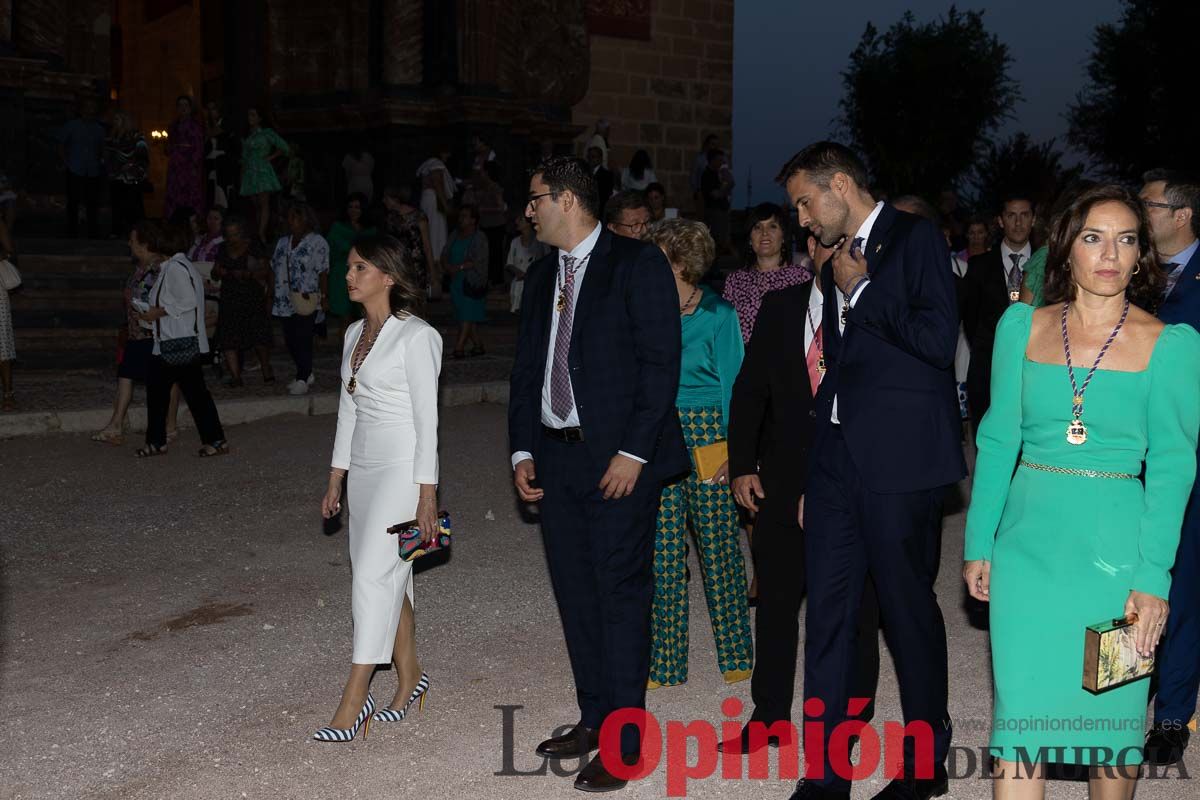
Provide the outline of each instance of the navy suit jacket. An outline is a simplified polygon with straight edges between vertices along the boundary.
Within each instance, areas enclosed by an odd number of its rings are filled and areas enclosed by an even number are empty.
[[[675,404],[680,374],[681,346],[678,293],[668,261],[657,246],[616,235],[603,229],[588,262],[574,312],[568,363],[585,447],[600,477],[619,450],[647,460],[642,476],[659,481],[688,472],[692,466],[683,439]],[[528,269],[523,296],[516,355],[510,382],[509,433],[511,452],[528,451],[537,462],[543,441],[541,409],[559,257],[556,249]]]
[[[1156,314],[1162,322],[1169,324],[1187,323],[1200,330],[1200,248],[1198,248],[1184,268],[1172,291],[1163,301]]]
[[[834,289],[832,267],[823,270],[824,311],[823,318],[827,370],[816,399],[815,454],[832,428],[833,399],[837,396],[839,421],[851,457],[866,486],[879,494],[926,490],[956,482],[967,473],[961,447],[961,427],[953,369],[959,322],[956,294],[945,238],[931,222],[884,204],[863,250],[871,279],[848,314],[844,335],[838,332],[840,309]]]

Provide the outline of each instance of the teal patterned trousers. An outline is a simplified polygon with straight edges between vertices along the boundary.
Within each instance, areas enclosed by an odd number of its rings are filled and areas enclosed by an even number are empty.
[[[689,608],[686,566],[689,527],[696,542],[707,604],[717,651],[718,665],[727,683],[749,678],[753,665],[753,644],[749,617],[745,565],[739,542],[738,517],[729,486],[700,482],[694,469],[687,477],[665,487],[661,495],[654,550],[655,591],[652,609],[652,645],[650,681],[664,686],[681,684],[687,680],[689,643]],[[724,439],[725,427],[720,407],[677,409],[686,443],[689,449]]]

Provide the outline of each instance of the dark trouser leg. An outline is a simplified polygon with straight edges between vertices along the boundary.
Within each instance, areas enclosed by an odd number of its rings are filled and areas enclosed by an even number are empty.
[[[829,433],[815,457],[806,492],[804,551],[807,571],[808,599],[806,614],[804,701],[821,705],[820,713],[804,713],[805,724],[820,723],[823,727],[822,742],[805,741],[805,752],[821,752],[822,759],[808,763],[806,777],[828,790],[848,791],[850,781],[833,771],[829,746],[831,734],[847,717],[847,708],[855,666],[856,627],[868,571],[865,542],[862,536],[857,475],[840,434]]]
[[[775,512],[765,505],[757,517],[752,549],[758,585],[758,602],[755,621],[757,651],[751,685],[754,708],[752,719],[768,723],[791,719],[798,648],[798,615],[805,592],[804,532],[796,522],[793,511],[791,523],[778,519],[785,511]]]
[[[66,175],[66,203],[67,223],[66,232],[69,237],[76,237],[78,229],[78,219],[79,205],[83,191],[83,178],[68,171]]]
[[[282,318],[283,329],[286,343],[296,368],[296,380],[306,381],[311,374],[312,370],[314,328],[316,313],[305,316],[297,315]]]
[[[101,177],[88,177],[81,180],[85,181],[83,185],[86,218],[87,222],[87,233],[89,238],[98,238],[99,234],[98,221],[98,214],[101,186]]]
[[[194,419],[201,440],[206,446],[225,439],[214,401],[204,382],[203,368],[200,361],[185,366],[174,368],[174,373],[182,394]]]
[[[148,367],[146,388],[147,400],[147,428],[145,441],[148,446],[166,447],[166,425],[171,389],[173,382],[170,369],[159,356],[151,356]]]
[[[1158,651],[1157,676],[1158,680],[1154,709],[1154,724],[1169,724],[1186,725],[1196,711],[1197,693],[1200,688],[1200,483],[1193,491],[1185,517],[1179,548],[1177,552],[1169,598],[1170,611],[1167,622],[1165,637]]]
[[[895,663],[905,724],[915,723],[928,725],[932,734],[932,763],[918,761],[914,755],[915,746],[912,738],[904,739],[905,776],[932,777],[928,770],[944,767],[952,734],[948,705],[947,648],[944,622],[934,588],[940,557],[939,547],[944,488],[897,494],[878,494],[860,488],[861,535],[865,538],[871,576],[878,594],[880,615],[887,641]]]
[[[488,277],[490,285],[504,285],[504,261],[506,254],[503,248],[506,230],[504,226],[484,228],[483,231],[487,239],[489,248],[488,271]]]

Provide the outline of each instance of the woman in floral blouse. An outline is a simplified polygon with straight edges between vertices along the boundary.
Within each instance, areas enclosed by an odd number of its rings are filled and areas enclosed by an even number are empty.
[[[791,243],[787,231],[787,222],[783,209],[774,203],[762,203],[752,210],[750,220],[749,254],[746,267],[735,271],[727,276],[722,297],[733,304],[738,314],[743,342],[749,342],[763,297],[767,292],[799,284],[811,279],[812,273],[805,265],[791,264]]]
[[[304,395],[312,383],[313,341],[317,316],[327,302],[327,287],[329,264],[329,245],[317,231],[319,223],[314,210],[307,203],[294,203],[289,211],[287,218],[289,233],[278,240],[271,261],[274,283],[272,315],[281,319],[285,340],[296,367],[296,379],[287,387],[290,395]]]

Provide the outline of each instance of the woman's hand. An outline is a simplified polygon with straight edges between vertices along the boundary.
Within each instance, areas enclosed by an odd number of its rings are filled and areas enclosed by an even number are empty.
[[[1164,630],[1169,611],[1168,602],[1161,598],[1132,589],[1125,605],[1125,617],[1134,621],[1136,651],[1144,657],[1152,657]]]
[[[438,520],[436,494],[436,487],[429,487],[433,491],[426,490],[426,485],[422,485],[421,495],[417,505],[416,520],[422,535],[422,541],[426,544],[432,543],[435,539],[439,529]]]
[[[971,597],[983,602],[990,602],[990,561],[984,560],[965,561],[963,572],[963,577]]]
[[[328,488],[322,501],[322,514],[325,519],[330,519],[337,515],[341,510],[342,480],[344,473],[339,471],[331,472]]]
[[[729,464],[727,459],[716,471],[710,481],[712,484],[724,487],[729,482]]]
[[[136,319],[147,321],[154,321],[168,315],[164,308],[156,306],[152,306],[146,312],[138,312],[135,316]]]

